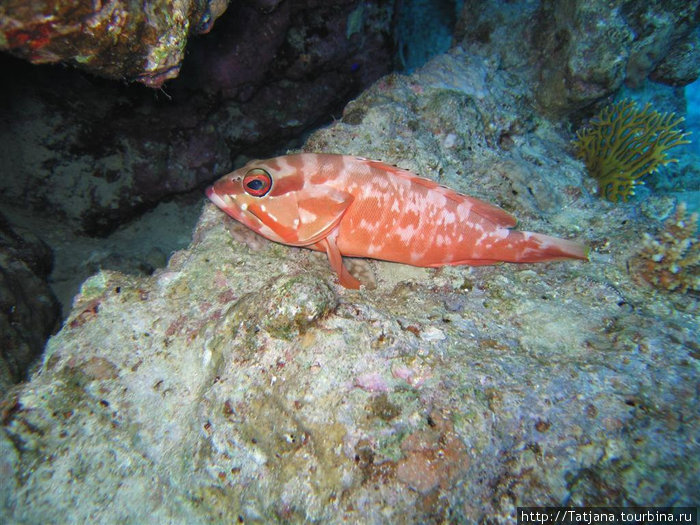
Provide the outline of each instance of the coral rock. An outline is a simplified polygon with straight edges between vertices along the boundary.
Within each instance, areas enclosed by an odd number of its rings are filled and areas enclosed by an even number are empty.
[[[189,33],[192,28],[200,32],[208,30],[213,22],[226,8],[225,1],[199,2],[192,0],[169,2],[158,0],[139,2],[124,0],[108,2],[75,2],[63,3],[50,0],[26,2],[19,0],[11,0],[0,4],[0,48],[36,64],[65,62],[109,78],[136,80],[150,87],[160,87],[165,81],[178,75]]]
[[[664,228],[655,238],[645,233],[642,249],[632,262],[633,266],[645,280],[657,288],[664,290],[685,293],[691,291],[696,292],[700,291],[700,239],[698,239],[698,214],[694,213],[688,216],[686,210],[686,204],[682,202],[677,206],[675,214],[664,223]]]

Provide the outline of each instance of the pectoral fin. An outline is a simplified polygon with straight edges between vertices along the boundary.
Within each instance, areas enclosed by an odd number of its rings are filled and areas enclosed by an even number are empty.
[[[298,233],[299,242],[303,244],[312,244],[327,236],[335,228],[354,199],[351,194],[341,191],[325,188],[320,192],[306,196],[297,200],[297,206],[299,218]]]

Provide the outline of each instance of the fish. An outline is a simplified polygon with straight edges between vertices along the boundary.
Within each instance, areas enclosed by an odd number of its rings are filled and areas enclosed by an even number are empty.
[[[206,195],[221,210],[260,235],[274,242],[325,252],[343,287],[357,290],[361,284],[343,265],[343,257],[372,258],[421,267],[439,267],[453,265],[489,265],[503,262],[532,263],[571,259],[588,260],[588,249],[578,242],[515,229],[516,218],[499,207],[463,194],[408,171],[383,162],[350,155],[314,153],[298,153],[262,160],[252,160],[242,167],[222,177],[206,190]]]

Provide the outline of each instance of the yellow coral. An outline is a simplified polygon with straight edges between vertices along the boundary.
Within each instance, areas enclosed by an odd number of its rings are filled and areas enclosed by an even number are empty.
[[[639,110],[635,102],[630,100],[625,100],[604,108],[598,116],[591,120],[589,127],[579,130],[576,138],[577,157],[583,160],[590,175],[598,180],[600,194],[610,201],[627,201],[634,192],[635,186],[642,184],[641,177],[654,172],[661,166],[678,160],[668,159],[666,151],[673,147],[691,142],[685,138],[691,133],[686,133],[676,127],[685,119],[675,117],[674,113],[659,113],[650,109],[651,104],[647,103],[643,109]]]
[[[641,250],[633,262],[633,266],[645,280],[657,288],[684,293],[689,291],[700,292],[700,241],[697,236],[698,214],[694,213],[687,218],[686,205],[681,202],[676,209],[675,215],[667,220],[664,225],[664,229],[654,238],[645,233]]]

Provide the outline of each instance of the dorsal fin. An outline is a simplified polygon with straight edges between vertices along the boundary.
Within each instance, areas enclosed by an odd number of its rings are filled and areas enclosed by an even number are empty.
[[[471,204],[473,212],[501,227],[508,228],[514,227],[517,223],[517,219],[512,215],[498,207],[482,200],[459,193],[432,180],[417,175],[409,171],[381,162],[358,157],[358,159],[366,163],[371,167],[388,172],[396,176],[406,178],[410,180],[414,183],[439,192],[447,198],[456,202],[460,203],[465,201]]]
[[[501,227],[508,228],[516,227],[517,219],[512,215],[499,207],[476,198],[462,195],[460,194],[464,199],[472,204],[472,211]]]

